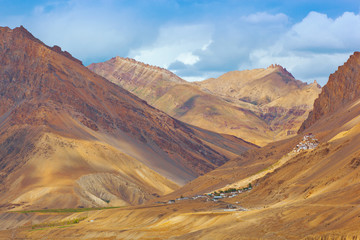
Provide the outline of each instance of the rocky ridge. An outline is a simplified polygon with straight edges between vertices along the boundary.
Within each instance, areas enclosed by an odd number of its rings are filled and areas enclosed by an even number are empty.
[[[353,101],[355,99],[359,98],[360,94],[360,52],[355,52],[348,60],[344,65],[340,66],[336,72],[330,75],[328,82],[323,88],[318,98],[315,100],[313,110],[310,112],[308,117],[301,126],[298,133],[303,132],[303,131],[308,128],[323,116],[329,113],[331,113],[337,110],[342,106],[349,102]]]
[[[114,57],[108,61],[101,63],[94,63],[89,65],[88,68],[94,72],[110,80],[116,84],[124,88],[145,100],[150,104],[154,103],[154,102],[172,87],[177,84],[182,84],[187,82],[166,69],[139,62],[130,58]]]

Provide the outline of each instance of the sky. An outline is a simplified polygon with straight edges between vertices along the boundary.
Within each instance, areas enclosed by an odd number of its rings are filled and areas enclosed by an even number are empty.
[[[169,69],[184,79],[191,81],[203,80],[212,77],[217,77],[228,71],[261,68],[265,68],[272,64],[281,64],[298,79],[310,83],[316,80],[322,85],[326,83],[330,74],[336,71],[338,66],[342,65],[354,51],[360,51],[360,0],[277,0],[105,0],[0,0],[0,26],[8,26],[12,28],[22,25],[43,42],[50,46],[57,45],[88,65],[94,62],[101,62],[117,56],[134,58],[139,61]]]

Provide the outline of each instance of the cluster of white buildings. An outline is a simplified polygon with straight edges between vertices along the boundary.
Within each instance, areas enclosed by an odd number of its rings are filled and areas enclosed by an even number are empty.
[[[204,199],[207,201],[217,201],[221,199],[227,198],[231,198],[235,197],[240,193],[251,190],[252,189],[251,185],[250,187],[230,192],[223,192],[218,194],[210,193],[206,195],[198,195],[191,197],[184,197],[176,198],[176,200],[170,200],[167,202],[155,202],[157,203],[166,204],[164,203],[171,204],[177,202],[175,201],[189,200]]]
[[[304,136],[302,141],[298,144],[296,146],[293,150],[293,152],[298,152],[296,153],[306,150],[308,150],[316,148],[319,144],[318,140],[315,137],[312,133],[309,133]]]

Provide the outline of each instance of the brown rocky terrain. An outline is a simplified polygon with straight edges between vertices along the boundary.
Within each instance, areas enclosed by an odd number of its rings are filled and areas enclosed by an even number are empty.
[[[181,122],[150,106],[145,102],[122,88],[95,74],[85,67],[76,59],[56,46],[50,48],[34,37],[23,27],[13,29],[0,27],[0,193],[0,206],[7,207],[30,208],[92,206],[105,206],[137,204],[172,191],[187,182],[223,164],[247,149],[255,146],[235,137],[222,135],[196,128]]]
[[[90,212],[87,220],[64,229],[46,228],[30,232],[28,227],[16,228],[18,236],[33,238],[53,237],[63,239],[195,239],[360,239],[360,210],[359,206],[360,178],[359,142],[360,138],[360,96],[356,95],[357,89],[346,87],[340,84],[345,79],[356,81],[358,85],[359,75],[354,73],[360,64],[353,64],[355,54],[340,69],[344,74],[335,73],[331,76],[332,82],[325,86],[328,92],[335,93],[337,88],[343,89],[352,96],[352,100],[332,99],[332,101],[341,103],[306,126],[306,132],[316,143],[313,148],[297,152],[297,147],[307,139],[303,133],[290,139],[272,143],[260,149],[252,149],[212,171],[198,178],[166,196],[161,197],[158,201],[164,201],[182,196],[189,197],[229,187],[236,183],[252,184],[253,188],[230,198],[224,198],[215,202],[198,199],[177,200],[172,204],[153,203],[141,206]],[[25,226],[24,223],[32,219],[39,221],[40,215],[35,213],[28,215],[16,213],[8,213],[2,217],[19,226]],[[0,233],[4,236],[10,236],[15,232],[13,227]],[[73,214],[65,218],[78,217],[82,214]],[[322,102],[322,94],[316,102]],[[258,175],[262,175],[257,178],[251,178]]]
[[[141,63],[131,59],[116,57],[108,61],[89,65],[88,68],[98,74],[123,87],[146,101],[153,106],[184,122],[207,129],[222,133],[231,134],[259,145],[263,145],[276,140],[287,138],[295,135],[302,122],[306,119],[315,99],[321,90],[320,86],[315,82],[309,85],[297,80],[285,69],[277,65],[273,65],[266,69],[259,69],[229,72],[216,79],[210,79],[200,82],[190,83],[183,80],[167,70]]]
[[[307,128],[310,126],[324,115],[333,112],[345,104],[354,100],[358,98],[360,89],[360,52],[355,52],[342,67],[341,65],[336,72],[330,75],[328,83],[324,87],[319,97],[315,102],[313,111],[309,115],[309,116],[306,120],[302,125],[299,132],[303,132]]]

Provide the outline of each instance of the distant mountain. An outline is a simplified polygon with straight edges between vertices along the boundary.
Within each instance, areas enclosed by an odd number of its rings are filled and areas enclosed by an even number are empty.
[[[88,66],[89,69],[104,77],[109,79],[111,78],[115,84],[119,85],[131,92],[141,96],[142,98],[151,103],[155,101],[170,89],[170,88],[179,83],[186,83],[186,81],[177,76],[173,73],[165,69],[158,67],[142,63],[129,58],[115,57],[103,63],[92,64]]]
[[[49,47],[34,37],[23,27],[13,29],[0,27],[0,203],[1,207],[54,208],[84,206],[104,206],[138,204],[155,197],[172,191],[187,182],[217,167],[246,150],[255,146],[235,137],[218,134],[200,129],[183,123],[150,106],[145,102],[127,91],[90,71],[68,53],[61,51],[60,46]]]
[[[229,72],[216,79],[212,78],[201,82],[188,83],[167,70],[154,67],[133,60],[116,57],[108,61],[89,65],[89,69],[130,91],[153,106],[182,121],[207,129],[240,137],[259,145],[263,145],[273,141],[290,137],[294,135],[311,109],[314,100],[321,91],[320,86],[315,82],[309,85],[296,79],[285,69],[278,65],[273,65],[266,69],[259,69]]]
[[[197,83],[203,88],[205,88],[215,94],[222,96],[241,100],[252,103],[255,105],[264,105],[286,95],[295,90],[303,88],[307,84],[297,80],[285,69],[279,65],[272,65],[266,69],[258,69],[239,71],[234,71],[226,73],[218,78],[213,78]]]

